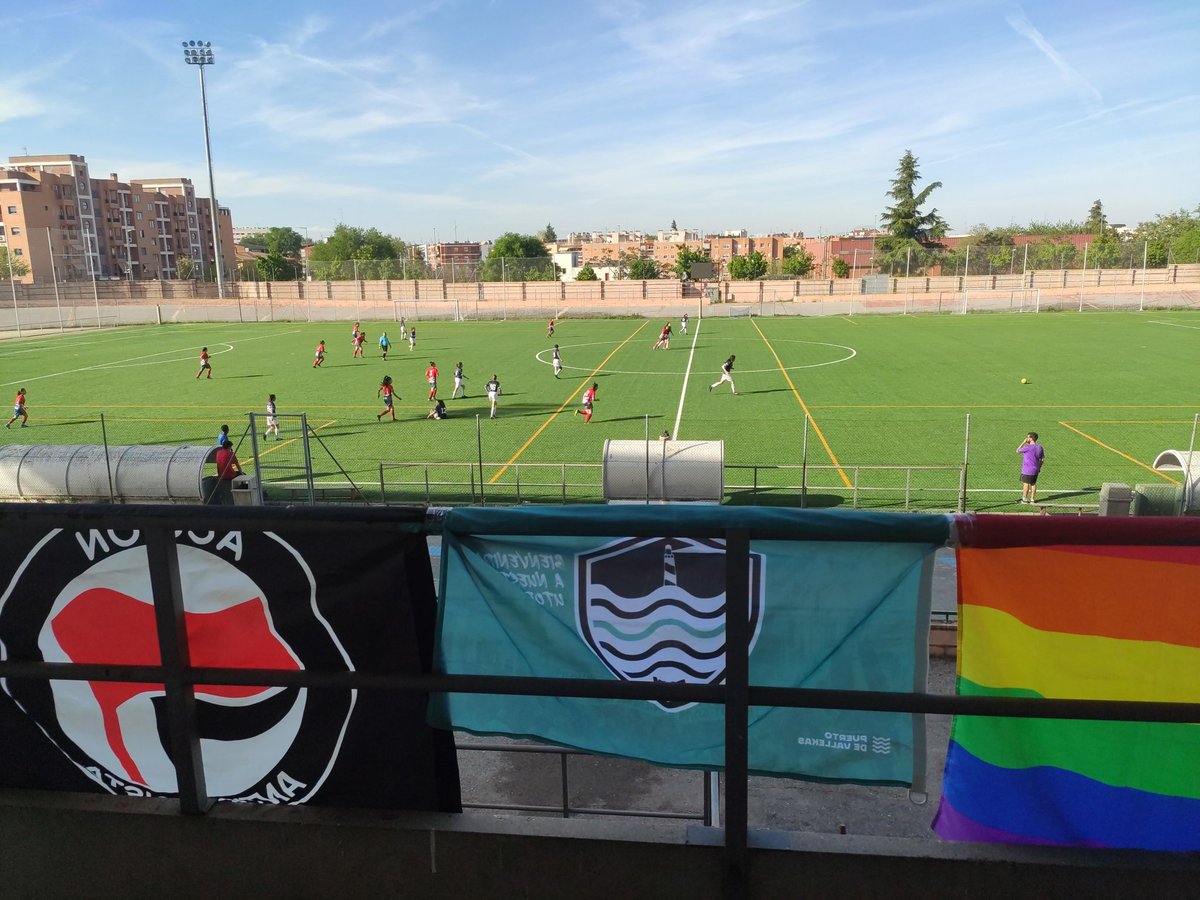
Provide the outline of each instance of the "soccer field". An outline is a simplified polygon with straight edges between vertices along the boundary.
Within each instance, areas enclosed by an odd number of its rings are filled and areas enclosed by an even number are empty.
[[[1180,479],[1149,468],[1159,450],[1188,448],[1199,403],[1200,317],[1192,312],[691,319],[687,336],[676,331],[669,350],[652,350],[663,321],[640,319],[564,319],[550,341],[543,322],[421,322],[414,351],[391,323],[365,322],[367,358],[352,359],[350,323],[190,324],[76,332],[0,342],[0,387],[27,388],[31,427],[4,431],[4,444],[210,444],[227,422],[244,463],[253,458],[247,413],[256,412],[261,433],[268,393],[276,393],[284,440],[257,441],[264,482],[294,479],[303,463],[298,417],[303,412],[314,435],[311,463],[320,482],[345,485],[348,476],[366,499],[380,499],[381,462],[388,501],[465,502],[482,486],[487,501],[598,499],[604,440],[656,438],[665,430],[678,440],[724,440],[727,501],[798,504],[802,477],[806,505],[955,509],[964,457],[970,510],[1017,509],[1019,461],[1015,449],[1027,431],[1038,431],[1047,452],[1038,498],[1065,506],[1094,503],[1102,482],[1169,484]],[[434,360],[451,418],[431,422],[424,374]],[[378,421],[377,388],[385,373],[396,382],[398,422]],[[489,419],[484,386],[494,372],[502,385],[497,418]],[[577,414],[584,389],[598,384],[592,423]],[[453,368],[463,362],[468,396],[451,400]],[[737,396],[726,383],[709,390],[732,353]],[[212,354],[212,379],[195,379],[201,346]],[[393,342],[389,360],[381,360],[377,340],[383,327]],[[565,369],[554,379],[549,351],[557,341]],[[314,348],[321,338],[327,343],[326,363],[313,369]]]

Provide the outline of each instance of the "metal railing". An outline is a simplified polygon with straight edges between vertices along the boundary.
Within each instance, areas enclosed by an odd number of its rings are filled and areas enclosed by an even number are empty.
[[[380,462],[379,467],[379,496],[383,504],[421,502],[431,505],[553,503],[579,503],[602,502],[601,463],[514,463],[508,466],[503,480],[489,481],[486,474],[507,468],[502,463],[428,462]],[[878,505],[910,511],[924,498],[947,498],[947,502],[926,504],[921,508],[965,512],[961,503],[963,466],[938,466],[726,464],[725,501],[741,499],[748,495],[755,499],[782,498],[801,508],[825,505],[814,501],[814,495],[846,497],[856,510],[874,497],[890,500]],[[944,473],[952,477],[952,484],[942,487],[914,483],[914,473]],[[897,484],[888,486],[865,483],[864,473],[895,473]],[[811,480],[809,472],[845,473],[849,484]],[[598,474],[595,479],[570,478],[583,470]],[[749,481],[731,480],[730,473],[736,473]],[[647,501],[661,498],[647,495]]]
[[[1,504],[0,519],[28,529],[89,528],[140,529],[145,538],[160,665],[120,665],[0,660],[0,678],[163,684],[168,737],[177,779],[181,811],[193,815],[205,814],[213,803],[206,790],[195,701],[196,685],[259,686],[376,690],[424,694],[432,692],[717,704],[724,709],[725,735],[724,875],[726,896],[745,896],[748,864],[749,712],[751,706],[1114,721],[1200,723],[1200,703],[1050,699],[752,686],[749,676],[750,621],[744,616],[727,616],[725,681],[719,685],[462,674],[453,675],[209,667],[186,665],[190,658],[175,531],[205,527],[225,530],[327,529],[332,525],[347,534],[393,530],[398,534],[439,533],[442,515],[419,508],[364,509],[302,508],[283,510],[217,507],[40,506]],[[752,528],[678,528],[672,532],[681,537],[719,537],[725,542],[725,604],[735,609],[749,606],[751,540],[814,539],[794,526],[777,524]],[[613,536],[611,524],[581,519],[569,533],[580,536]],[[646,526],[622,525],[621,537],[655,537]],[[898,540],[894,535],[864,528],[855,540]]]
[[[714,811],[719,805],[714,803],[718,788],[718,775],[711,771],[703,771],[701,812],[665,811],[571,806],[568,760],[571,756],[594,756],[588,751],[530,743],[515,743],[461,742],[454,745],[457,752],[484,752],[550,755],[559,756],[559,791],[560,803],[556,805],[466,802],[461,804],[464,809],[486,809],[521,812],[554,813],[564,818],[583,815],[700,821],[707,826],[714,825]]]
[[[810,504],[810,495],[816,492],[825,492],[840,496],[849,490],[852,508],[859,509],[861,500],[873,496],[902,497],[903,511],[911,511],[915,497],[949,495],[952,502],[936,507],[943,510],[965,511],[961,501],[964,466],[856,465],[822,465],[726,464],[725,471],[751,471],[751,484],[725,483],[726,492],[748,492],[753,496],[784,492],[798,497],[796,505],[806,509]],[[954,473],[954,486],[942,487],[913,484],[913,472],[937,472]],[[862,472],[873,473],[903,473],[903,485],[887,486],[863,484]],[[769,485],[762,483],[761,472],[798,472],[800,476],[799,484]],[[838,472],[847,477],[851,484],[832,482],[826,484],[809,480],[809,472]],[[893,502],[888,508],[897,508]]]
[[[386,505],[397,503],[423,502],[431,505],[484,504],[488,502],[499,503],[555,502],[559,503],[596,502],[602,500],[600,480],[572,480],[569,475],[580,471],[601,472],[603,465],[594,463],[513,463],[507,467],[501,463],[379,462],[379,500]],[[505,470],[503,480],[487,480],[488,470],[495,472]],[[559,476],[548,481],[545,473],[553,473]],[[388,477],[388,473],[400,473],[402,477]],[[404,473],[419,473],[412,477],[404,477]],[[448,477],[459,473],[457,478]]]

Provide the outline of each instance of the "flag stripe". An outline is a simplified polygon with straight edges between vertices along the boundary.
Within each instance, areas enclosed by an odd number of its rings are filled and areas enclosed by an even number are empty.
[[[1188,724],[980,717],[958,718],[953,738],[973,755],[992,764],[1013,770],[1034,763],[1073,771],[1106,784],[1200,799],[1200,726]],[[960,678],[958,692],[964,696],[1022,696],[1028,692],[989,689]]]
[[[1062,846],[1071,846],[1065,843],[1033,839],[1023,834],[1006,831],[981,824],[960,813],[944,795],[932,825],[934,831],[941,837],[947,840],[1017,844],[1046,844]]]
[[[1200,519],[1185,517],[1118,517],[1014,516],[1006,514],[989,515],[956,515],[954,521],[959,546],[977,548],[1052,546],[1200,546]]]
[[[963,604],[960,617],[960,674],[974,683],[999,688],[1021,687],[1050,698],[1200,702],[1200,650],[1146,641],[1126,641],[1103,637],[1040,631],[997,609]]]
[[[1033,842],[1171,851],[1192,851],[1200,848],[1200,801],[1105,785],[1072,772],[1044,765],[1013,770],[983,762],[952,739],[947,756],[947,776],[944,789],[947,802],[962,817],[980,826],[1026,836]],[[958,835],[939,832],[944,837],[955,839]]]
[[[1014,548],[979,550],[961,549],[959,553],[960,596],[969,604],[1006,610],[1031,627],[1051,631],[1200,646],[1200,548],[1099,548],[1095,553],[1076,548]],[[1135,559],[1103,552],[1110,549],[1159,555],[1156,551],[1167,551],[1174,561],[1158,559]],[[1078,596],[1081,585],[1087,585],[1087,603],[1063,601]],[[1184,563],[1182,550],[1190,553],[1195,562]]]

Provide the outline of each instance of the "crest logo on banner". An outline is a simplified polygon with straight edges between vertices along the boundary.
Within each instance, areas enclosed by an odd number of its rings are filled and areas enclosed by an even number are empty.
[[[25,557],[0,599],[0,656],[13,659],[126,665],[158,665],[160,660],[146,547],[138,531],[51,531]],[[194,666],[295,669],[351,670],[350,659],[316,605],[316,582],[301,553],[271,533],[177,532],[178,559],[191,661]],[[356,697],[353,691],[321,690],[317,715],[315,693],[299,688],[197,685],[194,692],[208,794],[238,800],[281,803],[302,803],[320,788],[335,762]],[[169,795],[177,792],[176,776],[170,755],[163,685],[150,683],[5,680],[3,689],[72,763],[106,791],[132,795]]]
[[[580,635],[605,666],[620,680],[701,684],[719,683],[724,678],[726,641],[725,553],[724,540],[676,538],[627,538],[577,556],[576,621]],[[750,553],[749,616],[752,652],[762,622],[765,559],[762,553]],[[678,711],[693,704],[658,703],[665,710]]]

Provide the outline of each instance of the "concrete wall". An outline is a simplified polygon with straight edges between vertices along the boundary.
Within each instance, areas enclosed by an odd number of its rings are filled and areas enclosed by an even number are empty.
[[[221,805],[204,817],[184,817],[167,801],[0,790],[0,892],[6,897],[260,897],[569,898],[573,900],[662,897],[702,900],[723,896],[724,853],[719,830],[661,822],[383,813],[316,809]],[[1026,898],[1100,896],[1111,898],[1194,898],[1200,860],[1184,855],[938,844],[912,840],[752,832],[745,897],[885,897]]]

